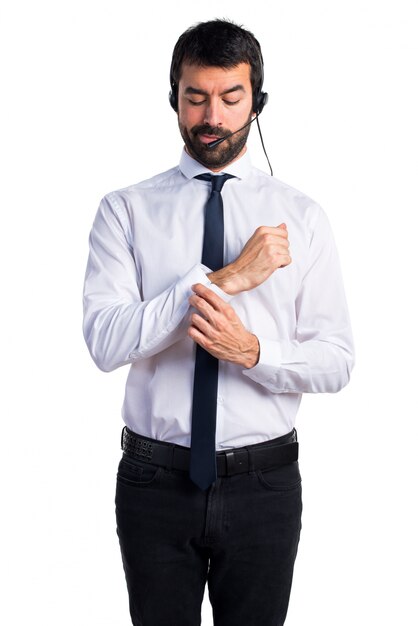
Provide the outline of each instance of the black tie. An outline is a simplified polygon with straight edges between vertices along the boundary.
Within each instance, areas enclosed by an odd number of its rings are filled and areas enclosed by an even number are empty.
[[[207,489],[217,478],[215,442],[218,376],[218,360],[197,344],[196,349],[192,412],[190,475],[191,480],[203,490]],[[210,181],[212,185],[211,193],[205,208],[204,238],[203,242],[202,263],[213,271],[220,270],[223,266],[224,233],[223,206],[221,192],[224,182],[233,176],[226,174],[220,175],[203,174],[195,177],[201,180]]]

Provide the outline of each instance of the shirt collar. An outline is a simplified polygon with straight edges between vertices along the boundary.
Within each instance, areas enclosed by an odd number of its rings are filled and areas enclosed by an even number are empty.
[[[205,173],[213,174],[213,172],[194,159],[183,149],[180,160],[179,166],[180,170],[187,178],[191,179],[198,175]],[[222,174],[227,173],[241,179],[246,177],[249,175],[251,168],[251,161],[247,150],[244,155],[232,163],[225,166],[225,168],[216,174]]]

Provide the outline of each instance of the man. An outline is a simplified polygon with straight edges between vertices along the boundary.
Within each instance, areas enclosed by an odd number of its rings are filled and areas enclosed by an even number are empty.
[[[301,524],[301,490],[294,422],[303,392],[338,392],[348,381],[353,362],[352,338],[335,246],[328,222],[321,208],[306,196],[251,166],[246,146],[250,121],[261,112],[267,97],[262,91],[263,63],[259,44],[251,33],[228,21],[216,20],[191,27],[179,39],[172,54],[170,103],[177,113],[179,128],[185,145],[179,166],[146,181],[107,195],[102,201],[92,229],[85,287],[85,337],[94,361],[106,372],[130,363],[124,406],[123,456],[118,469],[116,500],[117,527],[128,588],[132,621],[135,626],[195,626],[200,623],[201,602],[207,580],[215,626],[279,626],[285,621]]]

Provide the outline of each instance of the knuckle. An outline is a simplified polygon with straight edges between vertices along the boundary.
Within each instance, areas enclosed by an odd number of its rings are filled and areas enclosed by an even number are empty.
[[[233,321],[235,317],[235,313],[234,310],[230,309],[226,312],[226,317],[228,321],[229,322]]]
[[[266,226],[261,226],[257,228],[256,232],[261,239],[263,241],[268,240],[271,236],[271,234],[268,227]]]

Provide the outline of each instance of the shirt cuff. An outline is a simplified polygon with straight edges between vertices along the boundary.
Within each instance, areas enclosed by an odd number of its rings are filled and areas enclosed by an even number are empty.
[[[207,274],[211,273],[213,271],[211,269],[203,265],[201,265],[202,272],[204,272],[204,279],[201,281],[203,285],[207,287],[211,290],[223,300],[228,303],[233,297],[233,295],[226,293],[215,284],[210,282],[209,278],[208,278]]]
[[[247,376],[256,382],[260,383],[264,383],[275,377],[274,373],[282,364],[282,349],[279,341],[266,339],[258,336],[260,350],[258,363],[252,368],[243,370],[243,374]]]

